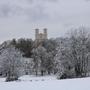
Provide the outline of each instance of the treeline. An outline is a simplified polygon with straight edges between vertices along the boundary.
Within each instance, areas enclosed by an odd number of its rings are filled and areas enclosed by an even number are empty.
[[[90,76],[90,33],[89,29],[82,27],[79,28],[74,30],[73,30],[70,32],[68,37],[61,40],[60,40],[59,44],[57,48],[57,53],[55,57],[55,60],[57,64],[56,67],[57,65],[57,69],[59,72],[59,76],[57,77],[61,79],[66,78],[74,78],[83,77]]]
[[[90,36],[89,29],[84,27],[82,27],[69,31],[68,35],[64,37],[53,39],[49,39],[42,42],[42,44],[36,47],[35,43],[36,42],[31,39],[27,39],[23,38],[19,39],[18,40],[14,39],[10,41],[6,41],[0,45],[0,74],[3,76],[7,77],[7,81],[17,80],[19,76],[26,74],[33,75],[37,75],[35,76],[42,75],[40,76],[48,75],[52,75],[50,74],[56,75],[58,79],[75,78],[81,77],[85,77],[90,76]],[[27,60],[28,58],[28,62]]]
[[[29,39],[21,38],[17,40],[15,39],[11,40],[10,43],[11,45],[15,46],[15,48],[19,50],[23,53],[23,57],[25,57],[30,58],[32,54],[31,52],[33,48],[34,42],[32,39]]]
[[[0,67],[1,67],[0,70],[0,74],[3,76],[7,77],[7,81],[12,80],[17,80],[17,79],[20,75],[29,74],[38,75],[42,75],[42,76],[47,74],[51,75],[49,74],[53,73],[54,60],[55,52],[56,54],[55,50],[56,51],[57,44],[55,40],[56,39],[49,39],[42,42],[42,45],[41,45],[37,47],[36,47],[35,43],[36,44],[32,39],[28,39],[23,38],[16,40],[17,39],[13,39],[9,41],[6,41],[0,45],[0,62],[1,60]],[[28,62],[27,60],[28,58]]]

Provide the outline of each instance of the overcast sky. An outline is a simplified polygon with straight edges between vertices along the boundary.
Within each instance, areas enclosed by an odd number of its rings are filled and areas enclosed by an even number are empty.
[[[74,27],[78,27],[82,25],[89,27],[90,25],[90,0],[0,0],[0,42],[14,38],[22,38],[20,37],[27,38],[34,38],[34,29],[36,28],[40,28],[41,32],[43,28],[48,28],[48,33],[50,38],[53,37],[55,37],[64,36],[64,35],[69,29]]]

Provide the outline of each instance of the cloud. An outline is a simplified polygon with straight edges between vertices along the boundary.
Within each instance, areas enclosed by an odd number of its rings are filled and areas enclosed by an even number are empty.
[[[90,0],[86,0],[84,1],[89,2]]]
[[[42,2],[57,2],[59,0],[37,0],[39,1],[35,0],[26,0],[31,3],[34,2],[39,2],[37,1]]]
[[[24,36],[33,37],[32,31],[33,32],[35,32],[31,29],[38,28],[36,27],[41,28],[47,27],[49,29],[50,37],[63,35],[63,33],[67,31],[68,28],[70,28],[82,25],[89,26],[90,26],[90,2],[88,2],[84,0],[12,0],[0,0],[0,37],[1,39],[3,34],[3,36],[4,39],[8,37],[8,38],[15,37],[15,38],[20,36],[19,35],[23,37]],[[7,33],[7,32],[12,32],[8,34]],[[2,32],[4,33],[1,34],[1,32]],[[4,34],[5,32],[5,36]],[[28,36],[27,34],[28,32]]]
[[[0,16],[1,18],[4,17],[6,18],[14,16],[18,16],[19,18],[19,16],[23,17],[27,17],[25,18],[31,20],[29,21],[34,21],[43,20],[47,18],[48,18],[48,14],[46,13],[45,12],[45,5],[43,3],[44,1],[43,0],[39,0],[38,4],[37,1],[38,0],[26,0],[28,1],[22,0],[22,3],[21,0],[17,1],[18,2],[13,2],[10,0],[7,1],[9,2],[3,2],[0,6]],[[28,5],[27,1],[31,2],[31,4],[29,3]],[[50,2],[54,0],[49,0],[51,1],[47,0]],[[33,2],[35,3],[32,3]]]
[[[16,1],[8,0],[0,0],[2,3],[0,5],[0,17],[10,18],[12,19],[11,17],[15,18],[15,16],[19,18],[20,17],[21,17],[20,20],[22,17],[22,21],[23,19],[25,20],[26,18],[26,21],[35,22],[52,22],[50,23],[55,22],[55,23],[60,22],[66,22],[73,18],[74,21],[75,18],[79,18],[77,17],[84,16],[81,18],[85,17],[85,13],[87,17],[85,18],[89,17],[90,11],[89,12],[90,6],[89,7],[90,2],[89,4],[84,2],[86,0],[66,0],[68,1],[64,0],[14,0]]]

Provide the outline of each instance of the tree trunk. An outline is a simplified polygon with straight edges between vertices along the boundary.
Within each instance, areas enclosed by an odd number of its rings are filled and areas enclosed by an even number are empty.
[[[45,75],[44,74],[44,71],[42,69],[41,71],[41,76]]]

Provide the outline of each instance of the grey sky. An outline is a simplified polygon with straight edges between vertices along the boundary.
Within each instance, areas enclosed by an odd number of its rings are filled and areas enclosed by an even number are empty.
[[[36,28],[40,28],[41,30],[45,27],[48,28],[49,37],[56,37],[63,36],[67,31],[68,30],[73,27],[78,27],[82,25],[90,27],[90,0],[0,0],[0,42],[2,42],[2,41],[14,38],[18,38],[22,37],[29,38],[34,38],[34,29]]]

